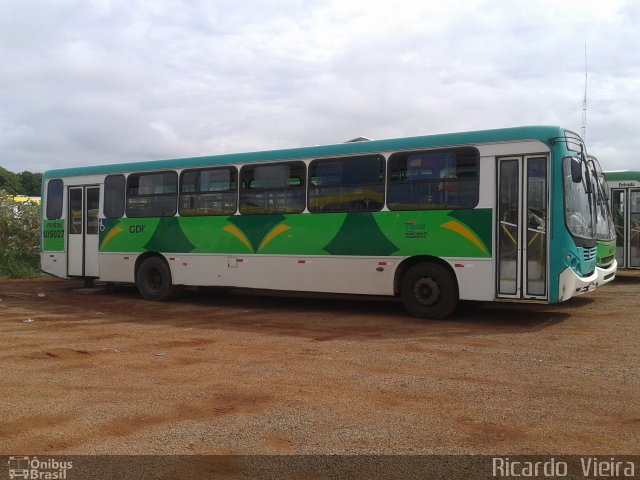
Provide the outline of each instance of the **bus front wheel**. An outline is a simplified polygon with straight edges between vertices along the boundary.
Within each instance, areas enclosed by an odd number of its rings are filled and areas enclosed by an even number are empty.
[[[171,272],[169,267],[164,259],[156,256],[147,258],[143,261],[138,270],[136,278],[136,283],[139,291],[143,298],[147,300],[160,301],[170,298],[175,293],[175,287],[172,285]]]
[[[401,282],[401,297],[406,310],[413,316],[422,318],[439,319],[446,317],[453,311],[458,301],[458,292],[456,279],[450,271],[443,266],[433,263],[423,263],[412,266],[403,276]]]

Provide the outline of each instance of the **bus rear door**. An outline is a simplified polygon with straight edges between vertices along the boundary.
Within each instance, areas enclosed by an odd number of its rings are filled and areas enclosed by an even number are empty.
[[[99,208],[100,186],[70,186],[68,190],[68,235],[67,270],[69,276],[94,277],[99,277],[98,247],[99,239]]]

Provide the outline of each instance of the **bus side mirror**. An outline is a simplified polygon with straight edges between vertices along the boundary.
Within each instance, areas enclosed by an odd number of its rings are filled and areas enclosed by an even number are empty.
[[[572,181],[575,183],[581,183],[582,181],[582,168],[581,161],[575,158],[571,158],[571,173]]]

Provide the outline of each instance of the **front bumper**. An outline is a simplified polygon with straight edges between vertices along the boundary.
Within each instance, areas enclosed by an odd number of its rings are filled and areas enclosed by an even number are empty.
[[[597,286],[601,286],[615,279],[615,275],[617,270],[617,261],[618,260],[614,259],[609,267],[605,268],[596,267],[596,272],[598,273]]]
[[[597,267],[592,274],[587,277],[579,277],[572,269],[568,267],[559,275],[559,302],[565,301],[575,296],[594,290],[598,285],[598,281],[599,275]]]

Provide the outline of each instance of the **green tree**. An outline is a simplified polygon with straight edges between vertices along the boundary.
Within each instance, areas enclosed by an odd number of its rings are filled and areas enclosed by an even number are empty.
[[[41,196],[42,173],[33,173],[29,171],[23,171],[17,175],[21,186],[21,194],[29,196]]]
[[[20,194],[21,186],[20,179],[16,174],[9,171],[2,167],[0,167],[0,189],[11,195],[15,195]]]

